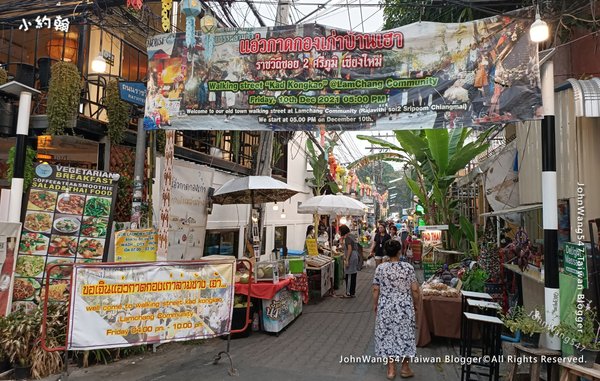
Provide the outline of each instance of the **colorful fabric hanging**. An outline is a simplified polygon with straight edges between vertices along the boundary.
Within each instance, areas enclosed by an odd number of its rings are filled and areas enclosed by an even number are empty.
[[[197,16],[201,13],[202,7],[199,0],[182,0],[182,13],[186,15],[186,45],[189,47],[193,47],[195,44],[195,20]]]
[[[170,16],[173,4],[173,0],[161,0],[162,10],[161,9],[162,24],[163,32],[167,33],[170,32],[171,26]]]
[[[139,10],[142,8],[143,4],[143,0],[127,0],[127,7],[129,7]]]

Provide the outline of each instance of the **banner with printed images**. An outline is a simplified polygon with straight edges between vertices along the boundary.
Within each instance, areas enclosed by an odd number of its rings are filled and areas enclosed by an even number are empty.
[[[541,99],[537,45],[529,40],[528,31],[534,15],[529,10],[463,23],[450,24],[423,22],[377,33],[360,33],[340,30],[316,24],[218,30],[209,34],[197,34],[193,47],[186,45],[184,33],[152,36],[147,42],[150,74],[146,102],[145,123],[146,129],[299,130],[308,130],[323,126],[330,129],[413,129],[467,127],[485,128],[496,124],[541,118]]]
[[[28,196],[16,263],[13,293],[13,309],[18,308],[30,309],[40,302],[43,295],[47,267],[54,264],[81,262],[98,262],[106,259],[110,238],[110,231],[119,175],[102,171],[89,169],[39,164],[35,169],[35,174]],[[50,275],[51,281],[49,299],[55,301],[67,301],[71,267],[56,267]]]
[[[16,250],[21,230],[21,223],[9,222],[0,222],[0,316],[5,316],[11,312],[11,289],[14,273],[16,254]]]
[[[70,305],[70,328],[68,342],[68,350],[83,350],[132,346],[136,345],[209,338],[230,333],[233,308],[235,260],[211,260],[183,263],[164,262],[148,264],[76,264],[73,271],[73,288]]]

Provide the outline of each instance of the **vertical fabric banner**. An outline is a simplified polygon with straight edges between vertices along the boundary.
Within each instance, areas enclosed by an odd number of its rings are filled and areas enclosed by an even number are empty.
[[[165,161],[163,173],[163,182],[160,213],[160,223],[158,235],[158,243],[157,260],[167,260],[169,230],[169,221],[170,205],[172,181],[173,170],[174,150],[175,131],[171,130],[166,132],[165,155]]]

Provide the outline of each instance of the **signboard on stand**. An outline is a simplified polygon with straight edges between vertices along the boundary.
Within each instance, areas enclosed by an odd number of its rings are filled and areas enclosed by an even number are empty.
[[[149,262],[157,260],[157,255],[158,235],[155,229],[131,229],[129,230],[123,230],[115,232],[115,262]]]
[[[32,308],[40,299],[46,277],[45,269],[52,264],[82,262],[89,263],[106,261],[110,242],[110,233],[119,175],[103,171],[57,165],[40,164],[35,169],[35,174],[29,192],[25,215],[16,264],[13,297],[13,302]],[[51,281],[49,295],[50,300],[65,301],[68,297],[67,293],[70,276],[69,270],[56,269],[50,276]]]
[[[309,256],[316,256],[320,253],[318,253],[318,249],[317,240],[315,239],[306,239],[305,243],[306,245],[307,251]]]
[[[263,327],[266,332],[280,332],[298,316],[302,313],[302,300],[301,293],[296,291],[291,291],[287,288],[282,288],[271,300],[262,300],[262,305]]]
[[[121,264],[76,265],[73,270],[73,284],[70,307],[68,350],[87,350],[209,338],[226,334],[230,331],[234,294],[235,260],[216,260],[182,263]]]
[[[580,245],[572,243],[566,243],[564,251],[564,272],[578,279],[578,285],[584,288],[588,288],[588,279],[587,258],[585,245]]]

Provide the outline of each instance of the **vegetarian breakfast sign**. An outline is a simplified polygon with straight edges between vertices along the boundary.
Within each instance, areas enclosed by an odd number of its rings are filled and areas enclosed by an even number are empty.
[[[146,344],[209,338],[226,334],[230,331],[233,308],[235,259],[187,262],[163,262],[148,264],[76,264],[73,270],[73,291],[71,296],[68,350],[84,350],[121,347]]]
[[[41,164],[35,168],[35,175],[29,193],[17,257],[13,293],[13,308],[22,307],[29,309],[43,297],[43,284],[46,277],[45,270],[49,265],[82,262],[99,262],[106,258],[109,244],[110,229],[119,175],[97,170]],[[50,275],[51,281],[49,295],[50,300],[67,301],[71,267],[54,268]]]

